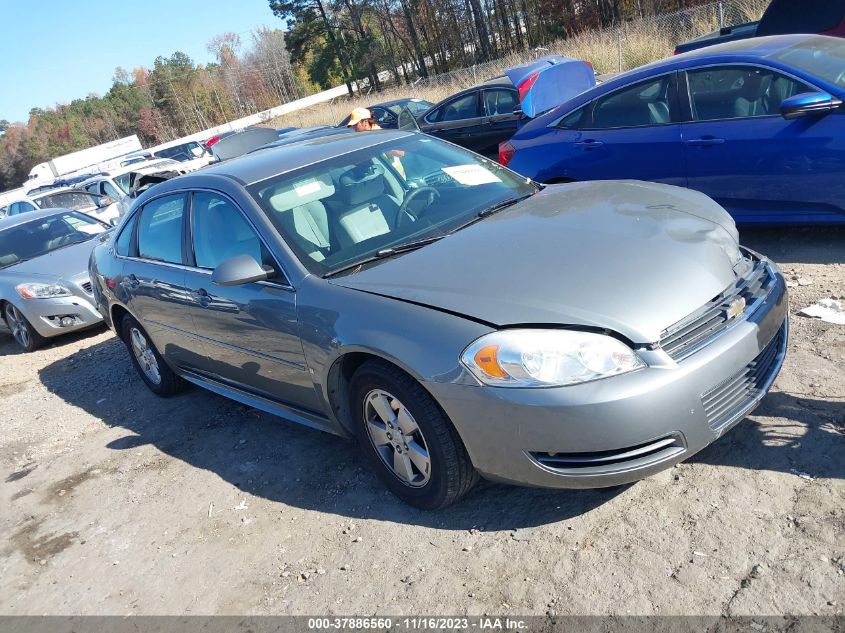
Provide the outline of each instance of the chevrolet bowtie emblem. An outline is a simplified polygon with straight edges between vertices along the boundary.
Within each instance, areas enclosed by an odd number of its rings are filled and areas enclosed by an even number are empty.
[[[746,307],[746,300],[742,297],[740,297],[735,299],[729,304],[725,310],[725,315],[726,321],[732,320],[742,315]]]

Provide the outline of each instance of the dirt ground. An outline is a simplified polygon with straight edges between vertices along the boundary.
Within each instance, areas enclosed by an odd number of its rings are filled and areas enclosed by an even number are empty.
[[[0,554],[0,613],[5,614],[591,614],[844,614],[845,603],[845,328],[798,316],[797,311],[822,297],[845,297],[845,230],[781,230],[744,232],[743,241],[780,262],[791,284],[791,337],[788,357],[775,387],[754,414],[692,460],[632,486],[610,491],[546,491],[482,483],[466,500],[443,512],[427,513],[410,508],[386,493],[350,443],[258,412],[196,388],[168,401],[148,392],[130,364],[125,348],[106,330],[71,336],[28,356],[18,353],[7,331],[0,332]]]

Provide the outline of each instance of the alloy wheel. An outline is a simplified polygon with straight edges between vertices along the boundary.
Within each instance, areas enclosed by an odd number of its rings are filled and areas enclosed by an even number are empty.
[[[376,389],[369,392],[364,399],[364,417],[368,435],[380,458],[403,484],[416,488],[425,486],[431,477],[431,462],[427,444],[420,429],[409,410],[393,395],[381,389]]]
[[[16,341],[24,348],[28,348],[31,343],[28,325],[25,318],[14,305],[8,304],[6,310],[7,322]]]
[[[130,340],[133,353],[140,367],[144,374],[153,384],[157,385],[161,383],[161,374],[156,357],[152,348],[145,337],[138,328],[133,327],[130,331]]]

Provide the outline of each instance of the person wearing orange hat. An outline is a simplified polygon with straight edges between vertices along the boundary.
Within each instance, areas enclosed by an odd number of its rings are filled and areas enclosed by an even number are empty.
[[[373,131],[383,129],[373,120],[371,112],[366,108],[360,107],[355,109],[351,112],[347,127],[351,127],[357,132]],[[404,179],[405,171],[400,160],[405,154],[403,150],[394,149],[386,153],[391,160],[393,166]]]
[[[352,127],[355,131],[359,132],[375,130],[380,130],[381,128],[373,119],[371,113],[367,108],[360,107],[355,109],[351,112],[347,127]]]

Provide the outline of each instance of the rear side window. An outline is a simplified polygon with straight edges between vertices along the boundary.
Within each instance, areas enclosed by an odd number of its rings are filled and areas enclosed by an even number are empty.
[[[140,257],[160,261],[178,264],[182,264],[182,224],[185,202],[185,195],[173,195],[156,199],[147,204],[141,211],[140,223],[138,229],[138,251]]]
[[[129,219],[119,235],[115,243],[115,252],[119,255],[124,256],[128,256],[132,255],[132,240],[139,215],[139,213],[135,213]]]
[[[668,75],[660,78],[639,83],[616,91],[598,99],[593,104],[591,121],[581,120],[579,127],[593,129],[603,129],[660,125],[672,122],[671,76]]]
[[[512,114],[517,104],[517,92],[509,90],[498,89],[496,90],[485,90],[484,94],[485,114],[488,116],[507,115]]]

